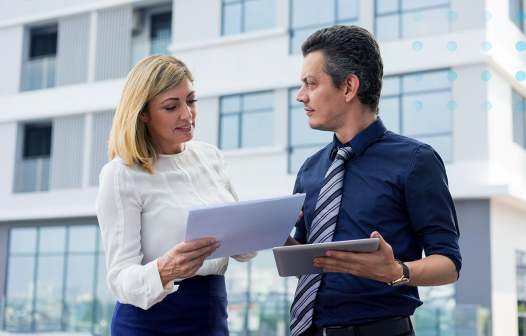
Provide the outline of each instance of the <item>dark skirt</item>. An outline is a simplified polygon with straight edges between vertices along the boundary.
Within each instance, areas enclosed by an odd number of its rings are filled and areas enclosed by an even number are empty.
[[[177,291],[168,295],[160,302],[146,310],[127,304],[116,303],[111,325],[111,335],[116,336],[124,335],[128,336],[135,335],[203,335],[225,336],[229,335],[227,320],[227,296],[224,275],[209,275],[207,276],[197,276],[181,281]]]

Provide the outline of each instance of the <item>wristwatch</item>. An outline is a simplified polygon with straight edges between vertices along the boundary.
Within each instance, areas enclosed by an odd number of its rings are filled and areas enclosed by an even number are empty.
[[[399,278],[392,281],[387,284],[394,287],[396,287],[403,285],[404,285],[409,282],[410,278],[409,268],[401,261],[395,258],[395,262],[401,265],[403,270],[403,275]]]

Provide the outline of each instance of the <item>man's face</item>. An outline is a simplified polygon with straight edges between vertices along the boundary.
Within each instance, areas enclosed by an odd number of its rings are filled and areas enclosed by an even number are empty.
[[[306,113],[309,118],[308,124],[311,128],[319,130],[336,132],[341,126],[346,108],[344,90],[335,88],[331,80],[331,77],[323,71],[323,67],[324,55],[322,51],[315,51],[306,55],[303,62],[303,66],[301,76],[302,85],[297,95],[296,100],[304,104]]]

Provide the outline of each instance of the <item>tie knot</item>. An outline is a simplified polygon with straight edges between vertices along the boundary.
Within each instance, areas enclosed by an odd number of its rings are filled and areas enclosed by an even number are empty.
[[[351,158],[354,154],[354,149],[353,151],[352,147],[348,146],[349,147],[343,147],[339,148],[335,159],[338,160],[343,160],[344,162]]]

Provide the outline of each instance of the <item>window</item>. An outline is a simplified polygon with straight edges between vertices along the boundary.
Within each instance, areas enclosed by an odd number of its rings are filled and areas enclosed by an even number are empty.
[[[273,144],[273,117],[274,95],[272,91],[261,92],[221,97],[220,104],[220,119],[219,142],[219,148],[224,149],[243,148],[247,147],[268,146]]]
[[[509,12],[510,18],[515,25],[522,31],[524,32],[524,26],[523,22],[525,18],[523,12],[523,0],[509,0]]]
[[[50,123],[44,123],[40,124],[31,124],[23,125],[23,139],[21,159],[17,163],[16,175],[14,188],[15,192],[21,192],[44,191],[49,190],[50,163],[52,132],[52,127]]]
[[[168,48],[171,43],[172,29],[172,13],[169,7],[160,7],[141,9],[137,9],[133,11],[132,20],[132,32],[131,67],[138,63],[141,59],[154,54],[170,55]]]
[[[358,0],[291,0],[291,28],[290,53],[294,54],[301,53],[301,46],[306,39],[313,33],[319,29],[339,24],[344,25],[356,25],[358,18]]]
[[[389,130],[419,140],[432,146],[446,163],[452,162],[452,111],[447,107],[451,99],[450,88],[450,83],[447,78],[447,70],[426,72],[418,75],[412,74],[384,77],[379,109],[379,116]]]
[[[275,0],[223,0],[222,17],[222,35],[230,35],[272,28],[275,26]]]
[[[88,332],[100,335],[109,335],[109,327],[115,301],[106,284],[106,269],[102,242],[97,225],[81,225],[79,226],[59,226],[16,228],[10,229],[6,297],[5,320],[5,330],[16,332],[50,332],[55,331]]]
[[[24,64],[22,86],[22,91],[34,90],[55,87],[55,71],[57,47],[57,25],[48,27],[35,29],[31,29],[30,34],[29,52],[28,59]]]
[[[520,94],[514,90],[512,90],[513,114],[513,141],[522,147],[526,149],[526,105],[525,98]]]
[[[150,54],[168,54],[168,47],[171,41],[172,23],[172,13],[162,13],[164,14],[152,15],[151,20],[150,39],[151,37],[151,47]]]
[[[307,158],[311,156],[332,141],[333,137],[333,133],[316,130],[311,129],[308,124],[308,118],[306,115],[303,104],[296,101],[296,95],[300,88],[298,87],[289,90],[289,162],[288,167],[291,174],[297,173]]]
[[[271,250],[259,251],[258,257],[246,263],[230,263],[225,277],[228,294],[228,319],[229,329],[232,335],[290,335],[289,328],[289,316],[290,306],[293,300],[297,282],[287,277],[281,278],[277,272],[273,255]]]
[[[449,23],[447,16],[449,9],[449,0],[429,0],[425,1],[413,0],[402,0],[398,1],[388,0],[376,0],[376,23],[375,34],[378,41],[392,40],[395,39],[447,32],[449,29]]]

